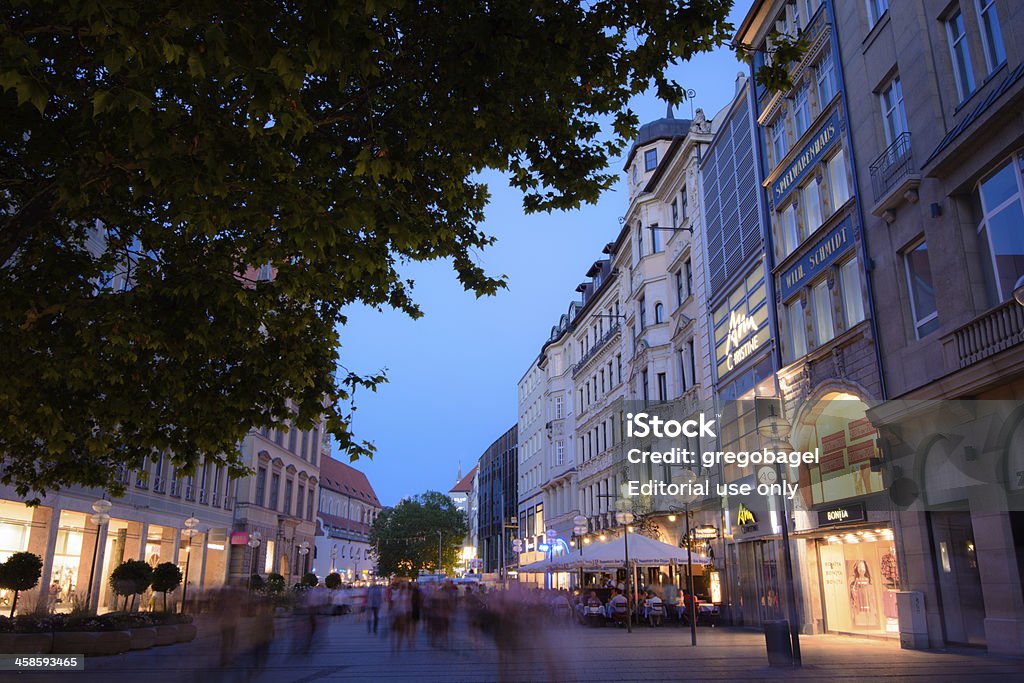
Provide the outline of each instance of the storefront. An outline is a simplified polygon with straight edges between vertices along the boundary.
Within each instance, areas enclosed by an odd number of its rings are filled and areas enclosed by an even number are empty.
[[[809,552],[816,553],[821,610],[815,610],[814,618],[823,621],[822,630],[830,632],[892,637],[898,637],[898,618],[895,595],[901,586],[893,530],[887,523],[870,522],[865,504],[860,502],[834,506],[814,511],[819,528],[807,538]]]

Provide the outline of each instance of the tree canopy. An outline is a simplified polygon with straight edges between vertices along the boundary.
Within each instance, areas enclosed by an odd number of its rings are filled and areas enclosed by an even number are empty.
[[[370,540],[377,550],[377,576],[417,576],[421,569],[438,570],[439,549],[441,553],[441,566],[447,572],[458,566],[461,547],[467,531],[467,519],[448,496],[435,491],[429,491],[414,497],[404,499],[393,508],[383,510],[373,524]]]
[[[250,427],[308,427],[325,411],[329,431],[353,460],[374,450],[350,431],[353,391],[376,387],[384,375],[350,372],[341,363],[346,306],[358,303],[420,315],[401,265],[413,261],[445,260],[466,289],[482,297],[504,287],[503,277],[484,272],[473,256],[494,241],[480,227],[489,190],[476,179],[486,168],[503,172],[522,193],[525,211],[553,211],[595,201],[617,178],[607,167],[634,135],[637,119],[627,102],[653,85],[659,97],[678,104],[683,89],[664,77],[664,66],[727,42],[729,0],[599,0],[581,3],[550,0],[490,3],[468,0],[316,0],[224,2],[14,0],[4,4],[0,43],[0,338],[2,480],[24,495],[78,483],[123,491],[114,473],[165,452],[186,472],[203,458],[245,473],[237,447]]]

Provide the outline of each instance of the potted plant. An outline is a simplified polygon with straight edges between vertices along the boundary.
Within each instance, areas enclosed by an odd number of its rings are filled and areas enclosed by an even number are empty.
[[[311,572],[306,572],[303,576],[301,580],[300,585],[305,588],[312,588],[316,587],[319,583],[319,579],[315,574]]]
[[[115,568],[110,577],[109,583],[114,593],[125,598],[124,609],[128,612],[128,598],[132,598],[132,608],[134,608],[135,596],[140,595],[151,585],[153,576],[153,570],[148,563],[137,560],[127,560]]]
[[[337,589],[341,584],[341,577],[338,573],[334,572],[335,573],[328,574],[325,578],[324,583],[327,588],[333,590]]]
[[[0,565],[0,587],[14,591],[10,614],[10,618],[14,616],[20,591],[31,589],[38,584],[41,575],[42,561],[39,556],[28,552],[18,552],[10,556],[7,561]]]
[[[179,567],[173,563],[169,562],[159,564],[153,571],[152,580],[152,588],[154,592],[159,592],[163,594],[163,608],[166,613],[167,610],[167,593],[175,590],[182,584],[182,573]]]
[[[284,592],[286,587],[286,582],[284,578],[281,574],[272,572],[267,575],[265,582],[265,590],[271,594],[279,594]]]

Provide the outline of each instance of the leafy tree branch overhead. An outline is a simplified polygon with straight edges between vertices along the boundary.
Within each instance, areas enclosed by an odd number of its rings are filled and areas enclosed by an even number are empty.
[[[627,101],[653,84],[661,98],[679,103],[683,91],[662,76],[665,64],[727,43],[727,0],[478,3],[470,0],[175,2],[15,0],[4,5],[0,51],[0,156],[0,334],[5,341],[0,392],[2,478],[24,494],[76,484],[120,489],[113,472],[164,451],[186,470],[205,457],[243,473],[237,445],[250,427],[275,427],[292,418],[303,429],[326,409],[330,431],[352,458],[373,453],[349,431],[353,392],[375,387],[384,377],[351,374],[340,363],[346,305],[361,303],[421,315],[398,268],[410,261],[446,260],[464,287],[480,296],[498,293],[505,282],[480,268],[471,255],[494,242],[480,227],[489,192],[476,178],[485,168],[505,172],[529,211],[553,211],[595,201],[616,180],[607,163],[624,149],[638,123]],[[270,266],[274,279],[252,278],[255,269]]]

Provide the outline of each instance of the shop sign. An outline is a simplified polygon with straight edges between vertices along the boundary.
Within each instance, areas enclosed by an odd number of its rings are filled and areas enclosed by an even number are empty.
[[[768,319],[763,278],[763,268],[759,265],[730,295],[729,299],[713,312],[716,367],[720,378],[730,372],[757,352],[769,340]]]
[[[866,521],[866,508],[864,503],[853,503],[848,505],[832,507],[824,510],[818,510],[818,526],[830,526],[849,523]]]
[[[752,512],[741,503],[739,506],[737,514],[737,526],[746,527],[757,524],[756,518]]]
[[[248,532],[240,531],[242,532],[232,532],[230,538],[230,545],[244,545],[248,544],[249,536]]]
[[[715,604],[720,604],[722,601],[721,586],[721,579],[720,572],[716,571],[712,571],[710,574],[710,582],[709,580],[711,602]]]
[[[813,167],[835,143],[838,138],[839,126],[838,110],[830,116],[812,138],[802,149],[790,165],[772,184],[772,190],[771,194],[773,206],[778,206],[810,171]]]
[[[852,245],[853,235],[853,226],[849,216],[822,238],[795,264],[782,274],[780,280],[780,290],[781,298],[784,302],[801,287],[827,268]]]

